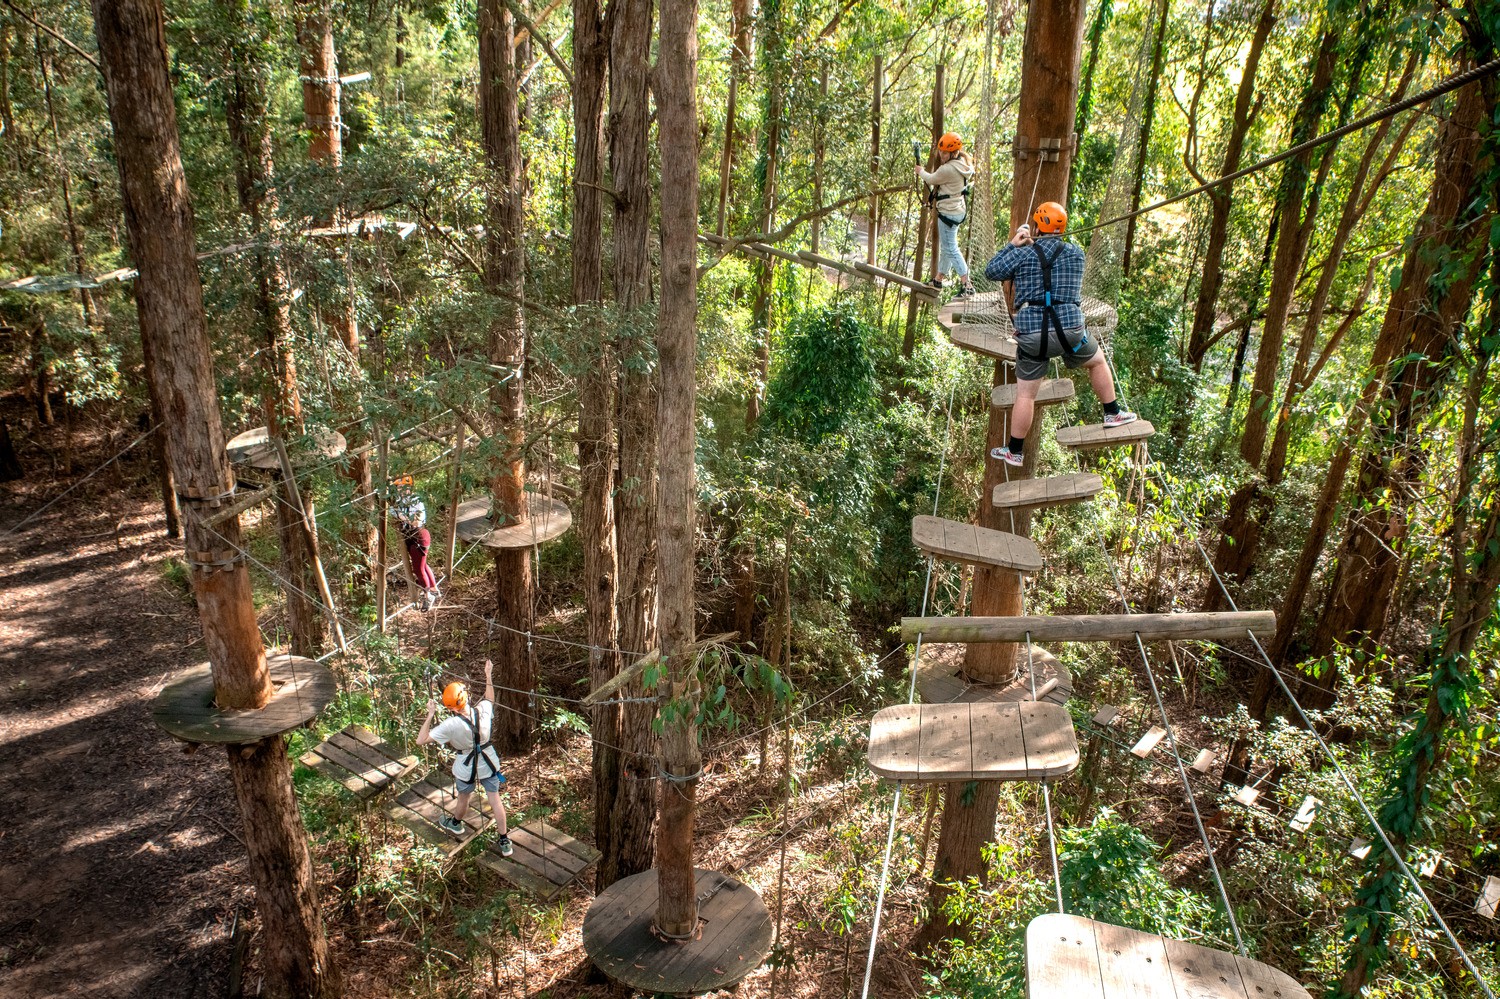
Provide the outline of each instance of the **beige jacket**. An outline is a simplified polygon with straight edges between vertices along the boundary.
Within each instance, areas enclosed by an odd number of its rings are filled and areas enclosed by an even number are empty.
[[[974,174],[974,168],[957,157],[942,164],[934,171],[921,170],[920,175],[922,181],[937,192],[937,209],[941,214],[954,218],[962,218],[966,212],[966,203],[962,192]]]

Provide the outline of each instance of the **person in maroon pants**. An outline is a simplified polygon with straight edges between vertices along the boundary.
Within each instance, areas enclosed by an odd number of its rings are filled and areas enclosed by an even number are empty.
[[[437,580],[427,558],[431,543],[431,534],[425,527],[425,505],[410,491],[404,491],[392,507],[397,529],[403,538],[414,583],[424,591],[418,599],[419,606],[425,611],[431,610],[440,598]]]

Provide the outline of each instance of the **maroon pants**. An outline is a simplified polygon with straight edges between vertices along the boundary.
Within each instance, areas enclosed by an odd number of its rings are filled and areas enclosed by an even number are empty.
[[[413,577],[417,584],[425,589],[435,589],[437,585],[435,575],[427,560],[427,553],[431,543],[430,532],[422,528],[417,534],[406,538],[405,544]]]

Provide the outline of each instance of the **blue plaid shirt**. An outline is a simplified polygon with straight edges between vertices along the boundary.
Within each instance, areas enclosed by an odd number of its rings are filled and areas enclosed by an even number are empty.
[[[992,281],[1014,280],[1015,302],[1019,308],[1013,323],[1018,333],[1038,333],[1043,327],[1043,307],[1044,294],[1041,265],[1032,246],[1015,246],[1007,244],[986,265],[985,276]],[[1040,236],[1035,243],[1052,260],[1051,271],[1052,302],[1064,329],[1081,329],[1085,325],[1080,303],[1085,261],[1083,249],[1056,236]]]

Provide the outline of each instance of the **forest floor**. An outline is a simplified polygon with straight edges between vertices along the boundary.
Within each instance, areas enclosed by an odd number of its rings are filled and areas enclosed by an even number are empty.
[[[135,436],[118,428],[75,433],[74,475],[61,473],[62,429],[21,430],[12,411],[12,432],[29,477],[0,487],[0,815],[0,996],[28,999],[77,994],[98,997],[220,997],[227,994],[234,928],[255,926],[254,903],[226,761],[211,747],[189,756],[152,724],[148,705],[170,676],[204,659],[196,612],[165,569],[180,544],[165,538],[145,445],[92,479],[84,476]],[[786,842],[786,942],[796,952],[796,968],[779,976],[778,996],[843,995],[858,989],[867,938],[823,929],[837,875],[825,862],[842,829],[861,822],[864,840],[882,839],[883,823],[862,781],[848,779],[834,759],[782,813],[775,805],[779,753],[765,773],[759,772],[756,740],[732,739],[710,758],[713,776],[700,791],[699,865],[735,872],[760,892],[775,915],[783,813],[795,824]],[[579,883],[550,910],[517,900],[511,912],[527,914],[517,935],[495,938],[494,960],[473,963],[470,978],[442,979],[419,955],[424,947],[454,947],[451,902],[424,920],[399,919],[377,898],[351,900],[338,846],[313,839],[325,919],[348,996],[487,995],[556,999],[613,995],[611,988],[592,978],[579,933],[593,891]],[[525,808],[562,804],[588,815],[588,738],[578,735],[544,741],[526,758],[512,761],[511,800]],[[919,980],[906,948],[920,894],[916,886],[893,886],[876,974],[877,994],[896,998],[919,995]],[[461,854],[455,875],[482,893],[498,891],[496,879]],[[744,999],[771,995],[771,970],[763,966],[736,993]],[[253,936],[245,978],[246,995],[257,994]],[[407,847],[402,831],[379,822],[376,837]],[[22,520],[69,486],[74,491],[14,532]]]

